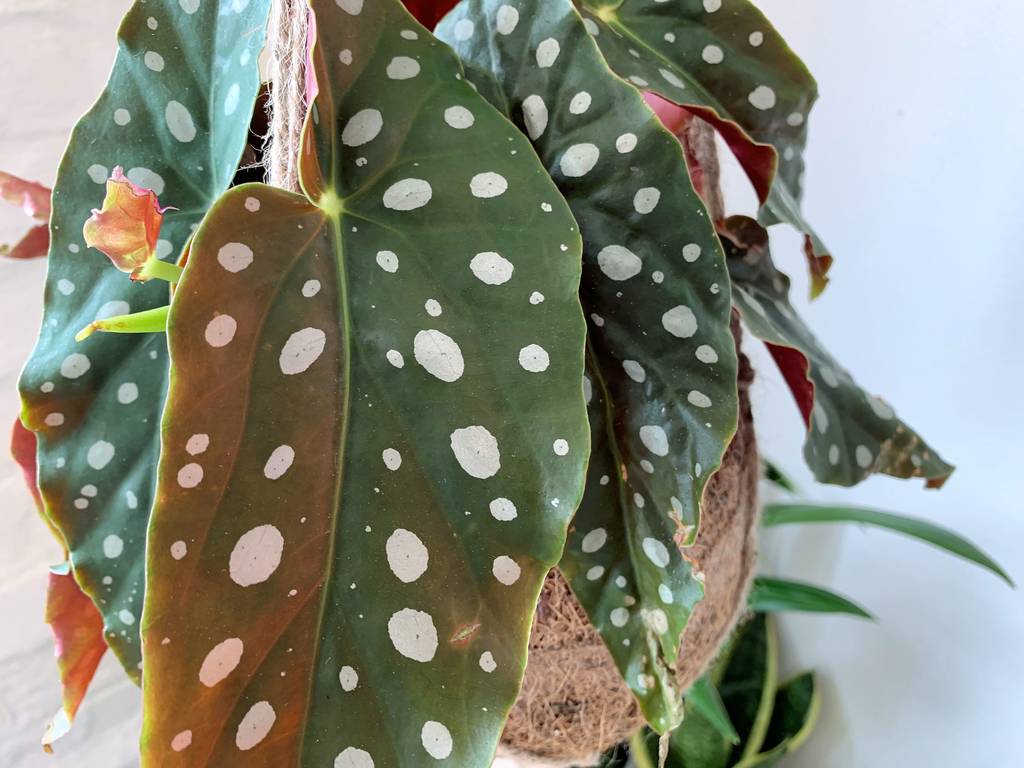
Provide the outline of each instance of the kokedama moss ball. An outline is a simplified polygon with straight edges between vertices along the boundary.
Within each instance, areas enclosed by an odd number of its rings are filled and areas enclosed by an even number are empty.
[[[626,739],[644,723],[639,708],[599,636],[558,569],[550,571],[540,597],[530,641],[530,653],[522,690],[504,730],[499,755],[520,757],[523,766],[543,765],[564,766],[593,764],[601,752]],[[681,687],[688,688],[714,660],[744,609],[757,555],[757,486],[761,469],[752,422],[748,392],[752,374],[748,361],[741,356],[739,426],[719,471],[712,477],[705,491],[701,527],[696,543],[683,553],[705,577],[706,596],[697,606],[683,635],[677,672]]]

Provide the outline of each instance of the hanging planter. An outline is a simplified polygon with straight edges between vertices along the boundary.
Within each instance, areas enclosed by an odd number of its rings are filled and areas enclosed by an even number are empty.
[[[728,744],[743,737],[745,760],[768,743],[733,728],[712,683],[747,654],[723,654],[749,607],[785,606],[797,587],[756,581],[759,461],[747,393],[753,374],[738,349],[742,325],[771,348],[808,425],[805,456],[820,481],[849,486],[877,472],[941,485],[953,469],[882,401],[868,396],[807,330],[788,302],[789,280],[772,265],[764,226],[784,221],[802,231],[815,294],[824,289],[832,257],[800,212],[802,153],[816,84],[762,15],[745,0],[682,0],[666,3],[537,0],[410,3],[433,34],[395,0],[147,0],[126,15],[110,84],[74,131],[53,191],[45,323],[21,381],[24,427],[15,437],[44,515],[69,554],[49,593],[66,698],[44,741],[48,747],[68,729],[106,647],[144,689],[143,766],[489,766],[496,752],[564,765],[590,763],[647,727],[664,760],[695,706]],[[263,153],[270,183],[234,183],[260,93],[259,59],[269,22],[269,142]],[[763,202],[760,220],[724,216],[714,135],[733,150]],[[47,201],[38,188],[2,175],[3,193],[38,216]],[[902,527],[998,571],[996,565],[949,532]],[[37,231],[15,250],[26,257],[41,249]]]

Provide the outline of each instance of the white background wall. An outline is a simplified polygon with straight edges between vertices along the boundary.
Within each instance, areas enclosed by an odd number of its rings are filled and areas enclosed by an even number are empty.
[[[1023,103],[1020,92],[1024,7],[1014,0],[977,0],[969,5],[951,0],[832,0],[820,3],[760,0],[760,4],[816,73],[824,95],[811,123],[806,210],[837,255],[833,286],[818,303],[801,309],[822,338],[866,386],[885,396],[960,468],[943,492],[925,492],[917,485],[877,478],[850,492],[814,486],[800,461],[801,424],[788,392],[761,355],[756,400],[762,449],[798,478],[808,497],[864,503],[930,518],[966,533],[1024,580],[1024,476],[1019,469],[1024,411],[1019,393],[1024,376],[1017,317],[1024,277],[1020,243]],[[889,764],[909,768],[1020,767],[1018,730],[1024,718],[1024,599],[987,574],[916,544],[877,532],[817,529],[773,533],[764,543],[764,571],[828,585],[859,599],[878,615],[878,625],[844,619],[788,617],[781,623],[788,669],[820,669],[826,694],[821,726],[808,747],[788,764],[798,768],[848,768]],[[0,763],[13,768],[119,768],[133,766],[139,696],[108,663],[88,696],[76,729],[49,759],[36,747],[43,724],[60,702],[47,627],[41,623],[46,567],[60,556],[38,520],[12,461],[0,459]],[[99,91],[113,55],[113,32],[128,0],[0,0],[0,168],[50,183],[71,125]],[[17,412],[16,378],[37,329],[43,263],[0,265],[0,425]],[[774,239],[778,259],[806,292],[795,238],[781,230]],[[0,209],[0,241],[13,239],[24,224],[16,212]],[[747,191],[730,183],[737,210],[747,210]]]

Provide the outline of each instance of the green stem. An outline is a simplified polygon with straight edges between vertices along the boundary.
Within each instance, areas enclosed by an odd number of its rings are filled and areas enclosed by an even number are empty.
[[[175,264],[162,261],[156,258],[150,258],[133,277],[140,281],[147,281],[153,279],[157,279],[164,280],[173,284],[178,282],[181,278],[183,272],[183,268]]]
[[[96,331],[115,333],[149,333],[166,332],[168,319],[169,305],[127,315],[122,315],[95,321],[81,330],[75,337],[76,341],[82,341],[90,336]]]
[[[638,729],[631,737],[629,742],[632,761],[636,768],[655,768],[654,764],[651,759],[646,745],[644,729]]]

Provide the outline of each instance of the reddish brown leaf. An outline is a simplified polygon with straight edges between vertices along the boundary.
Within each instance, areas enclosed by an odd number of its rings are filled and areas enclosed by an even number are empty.
[[[37,182],[31,182],[7,173],[0,171],[0,195],[5,201],[20,206],[28,216],[44,221],[48,219],[50,214],[51,190]]]
[[[62,688],[62,706],[48,724],[42,740],[44,750],[52,753],[52,744],[68,732],[100,661],[107,648],[103,635],[103,620],[90,598],[82,591],[71,572],[69,564],[65,562],[49,571],[45,620],[51,627]],[[16,418],[11,439],[11,454],[22,470],[26,482],[36,502],[37,509],[43,516],[43,507],[37,484],[36,435],[23,426],[20,420]],[[46,520],[53,533],[63,546],[63,538]]]
[[[809,376],[810,365],[805,355],[795,348],[765,342],[767,347],[784,378],[798,406],[806,426],[810,428],[812,411],[814,404],[815,385]]]
[[[49,249],[49,232],[48,225],[42,224],[32,228],[17,242],[13,246],[6,244],[0,244],[0,255],[15,259],[27,259],[45,256]]]
[[[52,753],[52,744],[67,733],[107,648],[103,635],[103,620],[93,602],[81,589],[71,572],[70,564],[65,563],[50,569],[45,618],[53,633],[56,657],[62,685],[62,705],[47,727],[42,740],[43,749]]]
[[[22,208],[27,215],[41,221],[46,221],[50,214],[51,191],[37,182],[30,182],[4,172],[0,171],[0,196],[6,201]],[[0,254],[10,258],[21,259],[32,258],[45,255],[49,247],[49,235],[47,223],[32,228],[15,245],[0,244]]]

